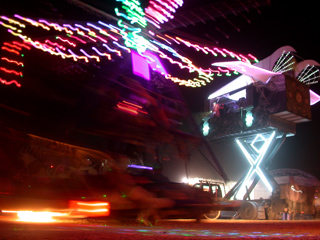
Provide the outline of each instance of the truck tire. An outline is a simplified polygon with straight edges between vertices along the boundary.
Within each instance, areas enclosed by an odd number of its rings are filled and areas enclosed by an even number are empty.
[[[204,214],[204,217],[207,219],[214,220],[219,218],[220,217],[221,211],[211,211],[208,213]]]
[[[244,201],[241,206],[239,212],[240,216],[242,219],[253,220],[257,219],[258,213],[258,207],[256,203],[254,202],[248,201]]]

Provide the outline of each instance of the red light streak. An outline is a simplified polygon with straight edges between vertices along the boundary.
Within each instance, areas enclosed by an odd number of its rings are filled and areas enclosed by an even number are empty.
[[[18,50],[22,50],[22,48],[12,44],[5,42],[2,44],[13,48],[14,48]]]
[[[137,115],[139,112],[145,114],[149,114],[146,112],[139,109],[142,109],[142,106],[136,105],[138,104],[131,103],[127,101],[123,100],[122,102],[118,102],[117,107],[122,110],[126,111],[135,115]]]
[[[23,75],[22,72],[18,72],[13,70],[9,70],[3,67],[0,67],[0,71],[1,70],[7,73],[11,73],[17,75],[18,76],[22,76]]]
[[[249,60],[247,59],[249,58],[247,58],[241,54],[238,55],[241,57],[243,62],[247,62],[247,63],[251,64]]]
[[[96,35],[95,37],[102,41],[102,42],[107,43],[107,39],[106,41],[105,39],[101,37]]]
[[[10,63],[16,63],[14,64],[19,65],[23,67],[25,65],[21,62],[15,61],[16,60],[11,60],[5,57],[3,57],[0,59],[6,61]]]
[[[250,54],[247,55],[254,60],[256,62],[258,62],[258,59],[252,55]]]
[[[13,49],[8,48],[4,46],[0,48],[3,50],[5,50],[9,52],[14,53],[18,55],[20,55],[20,52],[17,51]]]
[[[138,111],[133,108],[131,108],[125,105],[123,105],[120,103],[117,104],[118,109],[122,110],[135,115],[138,115]]]
[[[98,41],[89,36],[84,34],[83,37],[85,37],[89,39],[94,42],[96,42]]]
[[[21,47],[23,47],[29,50],[30,50],[32,49],[28,46],[24,44],[20,43],[16,41],[13,41],[12,43]]]
[[[109,202],[103,202],[97,201],[87,202],[71,200],[69,202],[69,209],[78,212],[79,214],[94,215],[101,215],[108,216],[109,214],[110,205]]]
[[[21,87],[21,84],[20,84],[15,80],[8,81],[1,78],[0,77],[0,81],[2,84],[9,85],[14,84],[18,87]]]
[[[87,42],[75,36],[71,35],[70,37],[75,39],[84,44],[88,43]]]
[[[133,106],[141,109],[143,107],[126,101],[124,100],[123,99],[123,103],[125,103]]]

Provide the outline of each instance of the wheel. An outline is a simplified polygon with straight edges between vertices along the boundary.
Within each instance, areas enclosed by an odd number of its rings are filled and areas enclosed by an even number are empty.
[[[254,202],[248,201],[244,201],[240,208],[239,214],[242,219],[248,219],[253,220],[257,219],[258,213],[258,208],[256,203]]]
[[[204,217],[207,219],[214,220],[219,218],[220,217],[221,211],[211,211],[208,213],[204,214]]]

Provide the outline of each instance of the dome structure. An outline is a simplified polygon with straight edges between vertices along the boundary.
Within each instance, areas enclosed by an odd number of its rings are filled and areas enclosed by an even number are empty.
[[[270,173],[274,178],[278,184],[282,185],[283,184],[287,184],[290,182],[290,178],[294,180],[295,183],[301,186],[320,186],[320,182],[317,178],[312,175],[301,170],[288,168],[284,168],[282,169],[278,169],[271,171],[270,172]]]

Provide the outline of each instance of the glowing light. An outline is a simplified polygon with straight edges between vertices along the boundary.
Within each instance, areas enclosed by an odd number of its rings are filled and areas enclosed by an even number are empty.
[[[127,165],[128,168],[145,169],[148,170],[153,170],[153,167],[151,167],[140,165],[130,164],[132,165]]]
[[[310,105],[313,105],[320,101],[320,96],[313,91],[311,90],[309,90],[310,96]]]
[[[43,211],[39,212],[33,211],[10,211],[4,210],[1,212],[13,213],[17,213],[18,218],[19,217],[18,221],[29,222],[52,222],[57,221],[52,218],[54,217],[65,216],[67,215],[63,213],[53,212]]]
[[[140,113],[138,112],[145,114],[147,114],[147,112],[141,110],[142,108],[142,107],[136,104],[131,103],[127,101],[121,101],[123,102],[118,102],[117,107],[118,109],[134,115],[138,115]]]
[[[210,129],[208,121],[205,121],[203,124],[203,135],[206,136],[210,133],[209,132]]]
[[[14,74],[18,76],[22,76],[23,75],[22,72],[18,72],[14,70],[10,70],[3,67],[0,67],[0,70],[10,74]]]
[[[77,59],[83,59],[87,62],[89,62],[88,58],[85,56],[79,56],[74,53],[73,52],[71,49],[68,49],[68,51],[73,57],[74,61],[77,61]]]
[[[251,111],[247,111],[249,112],[246,112],[245,118],[245,122],[247,127],[251,127],[253,123],[253,121],[254,119]]]
[[[0,81],[2,84],[9,85],[14,84],[18,87],[22,87],[20,86],[22,85],[15,80],[8,81],[1,78],[0,77]]]
[[[150,80],[150,77],[149,66],[147,62],[142,56],[137,53],[133,51],[131,52],[132,64],[133,73],[138,76],[140,76],[147,80]]]
[[[87,42],[75,36],[71,35],[70,37],[75,39],[84,44],[88,43]]]
[[[93,201],[82,201],[70,200],[69,203],[69,209],[72,210],[74,215],[79,214],[84,214],[87,216],[98,216],[96,215],[103,216],[107,216],[111,213],[109,213],[110,206],[109,202]]]
[[[32,49],[30,47],[24,44],[20,43],[16,41],[13,41],[12,43],[21,47],[25,48],[29,50]]]
[[[273,72],[256,66],[246,62],[238,61],[232,61],[228,62],[218,62],[211,64],[214,66],[220,66],[234,69],[243,74],[252,78],[257,81],[261,81],[266,83],[272,77],[280,74],[282,73]]]
[[[100,56],[106,56],[110,61],[111,59],[111,55],[107,53],[103,53],[98,50],[97,48],[93,47],[92,48],[93,50],[97,52]]]
[[[314,84],[319,82],[320,77],[320,73],[319,68],[314,65],[307,65],[299,74],[297,78],[299,81],[304,83],[308,85]]]
[[[20,52],[17,51],[13,49],[8,48],[4,46],[1,47],[2,50],[6,50],[7,51],[15,54],[20,55]]]
[[[303,193],[303,191],[301,190],[296,190],[294,186],[295,185],[291,185],[291,190],[298,193]]]
[[[258,175],[270,192],[272,192],[272,187],[266,178],[259,166],[264,158],[265,154],[267,151],[275,136],[275,131],[271,133],[270,138],[266,139],[260,134],[258,134],[253,142],[252,141],[251,147],[254,146],[254,145],[255,141],[259,138],[263,139],[264,143],[261,147],[262,148],[258,149],[254,147],[253,148],[258,155],[253,156],[253,155],[249,153],[244,144],[238,139],[236,139],[236,142],[244,154],[251,166],[240,188],[239,193],[244,192],[248,186],[249,182],[255,172]]]
[[[110,52],[114,52],[117,53],[118,56],[121,56],[121,51],[114,49],[110,48],[107,44],[102,44],[102,46],[103,46],[109,50]]]
[[[53,46],[55,46],[65,51],[66,49],[64,46],[60,45],[59,44],[55,42],[51,42],[51,41],[47,39],[46,41],[45,39],[45,43],[47,43]]]
[[[260,61],[259,60],[251,54],[248,54],[249,57],[253,59],[256,63]]]
[[[40,19],[39,22],[44,23],[50,27],[53,27],[55,30],[60,31],[60,32],[64,30],[66,33],[71,35],[74,33],[68,29],[64,26],[60,26],[59,24],[55,23],[50,23],[47,21],[43,19]],[[68,25],[67,23],[66,25]]]
[[[152,60],[148,62],[150,66],[154,71],[158,72],[163,75],[166,75],[167,73],[166,69],[165,68],[159,58],[154,54],[148,51],[147,51],[143,53],[143,56],[150,57],[148,58]]]
[[[58,39],[64,42],[66,42],[70,45],[74,47],[76,47],[76,44],[66,39],[64,39],[59,36],[57,36],[56,39]]]
[[[16,60],[11,60],[5,57],[2,57],[1,60],[3,60],[7,62],[17,64],[15,65],[22,66],[23,68],[24,64],[22,62],[14,61]]]
[[[23,20],[30,23],[35,26],[37,27],[39,26],[48,31],[50,30],[50,28],[41,23],[40,23],[29,18],[26,18],[21,16],[17,14],[14,14],[14,17],[19,18],[17,19]]]
[[[97,62],[100,62],[100,58],[99,57],[94,55],[90,55],[83,50],[84,49],[80,49],[80,50],[83,54],[89,58],[93,58],[96,59]]]
[[[146,27],[147,26],[147,22],[145,18],[144,17],[145,14],[143,10],[140,6],[140,2],[137,0],[115,0],[118,2],[122,2],[122,10],[123,8],[126,12],[126,14],[120,13],[118,8],[115,9],[115,12],[117,16],[121,16],[130,21],[131,24],[137,23],[138,24],[142,27]]]
[[[9,22],[10,23],[14,23],[12,24],[20,25],[18,26],[24,28],[27,27],[23,24],[13,19],[9,18],[5,16],[1,16],[1,18]]]
[[[149,5],[145,10],[147,21],[154,25],[155,27],[160,28],[159,23],[163,23],[166,22],[174,17],[170,12],[175,13],[177,8],[182,5],[183,2],[169,1],[156,0],[156,2],[151,0],[150,2],[149,0]]]
[[[113,41],[113,45],[114,44],[120,48],[124,49],[125,50],[129,53],[132,51],[128,48],[122,45],[117,42]]]
[[[1,21],[0,20],[0,25],[1,25],[12,30],[17,30],[17,28],[10,25],[6,24]]]

